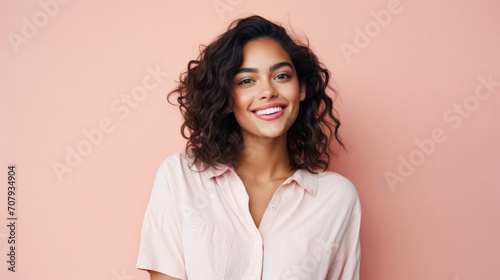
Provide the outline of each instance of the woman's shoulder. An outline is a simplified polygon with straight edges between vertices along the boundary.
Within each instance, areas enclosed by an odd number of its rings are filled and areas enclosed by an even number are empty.
[[[341,196],[345,199],[353,201],[359,200],[358,194],[355,185],[348,179],[342,175],[338,173],[331,171],[324,171],[316,174],[317,178],[317,182],[318,192],[325,195],[330,194],[337,196]]]
[[[192,157],[188,155],[184,152],[179,152],[171,155],[164,159],[160,166],[161,169],[178,169],[182,170],[187,169],[195,171],[197,166],[192,164],[194,161]]]

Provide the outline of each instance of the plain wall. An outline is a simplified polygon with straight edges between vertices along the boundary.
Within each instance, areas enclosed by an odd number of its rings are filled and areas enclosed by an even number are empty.
[[[16,273],[7,270],[9,228],[0,226],[0,279],[148,280],[148,274],[135,268],[143,217],[158,166],[169,155],[183,150],[186,141],[180,136],[181,117],[177,107],[168,104],[166,97],[190,59],[196,58],[200,44],[206,44],[226,29],[233,19],[254,14],[291,26],[298,37],[309,39],[311,47],[332,73],[332,83],[341,93],[335,105],[342,122],[341,133],[348,149],[334,158],[331,169],[347,177],[356,185],[362,205],[361,245],[361,280],[431,280],[499,279],[500,243],[498,239],[500,227],[500,51],[500,4],[496,1],[413,1],[409,0],[343,1],[255,1],[233,0],[201,1],[41,1],[0,1],[0,158],[3,182],[0,191],[0,224],[7,224],[7,165],[16,164]]]

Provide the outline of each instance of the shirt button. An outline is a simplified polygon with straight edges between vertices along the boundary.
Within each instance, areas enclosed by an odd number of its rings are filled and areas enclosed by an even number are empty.
[[[275,205],[271,205],[270,208],[273,212],[274,211],[277,209],[277,206]]]
[[[196,231],[197,228],[196,225],[192,225],[190,229],[192,230],[190,231]]]
[[[257,240],[257,244],[258,246],[262,246],[262,241],[261,240]]]

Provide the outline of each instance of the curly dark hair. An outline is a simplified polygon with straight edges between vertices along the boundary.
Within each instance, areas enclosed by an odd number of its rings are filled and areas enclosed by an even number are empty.
[[[181,128],[182,136],[188,140],[185,150],[194,156],[195,163],[200,161],[210,166],[220,163],[235,166],[243,147],[243,140],[239,126],[232,111],[233,104],[232,91],[232,81],[243,60],[243,46],[250,41],[264,37],[275,39],[288,54],[292,61],[296,70],[299,83],[306,83],[306,99],[300,102],[298,117],[287,133],[288,150],[292,169],[305,169],[315,173],[320,169],[327,170],[330,160],[332,135],[340,146],[344,147],[338,132],[341,123],[334,113],[333,102],[326,92],[329,88],[336,96],[338,92],[329,86],[330,75],[328,70],[322,67],[317,57],[309,47],[309,42],[303,44],[299,41],[295,42],[287,33],[283,27],[258,16],[252,16],[233,21],[227,31],[201,50],[198,58],[189,62],[186,70],[180,75],[177,88],[168,94],[168,98],[177,92],[179,107],[185,120]]]

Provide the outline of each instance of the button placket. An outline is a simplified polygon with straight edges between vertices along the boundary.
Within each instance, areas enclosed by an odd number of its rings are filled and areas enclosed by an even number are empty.
[[[283,186],[282,184],[275,192],[263,216],[259,227],[259,231],[263,239],[265,240],[274,222],[274,221],[279,209],[281,200],[281,195],[283,190]]]
[[[254,242],[254,246],[252,250],[252,254],[251,259],[249,265],[249,273],[247,277],[249,277],[246,279],[260,279],[262,272],[263,259],[264,253],[263,240],[259,233],[259,236],[255,236]]]

